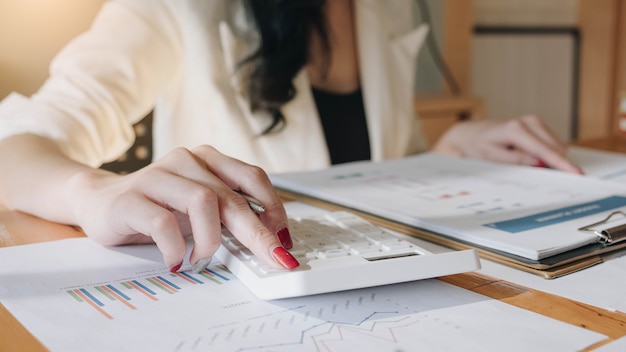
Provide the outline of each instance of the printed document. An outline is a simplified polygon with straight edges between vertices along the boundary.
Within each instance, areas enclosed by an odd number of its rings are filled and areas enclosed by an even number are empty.
[[[430,153],[416,156],[380,162],[359,162],[337,165],[324,170],[310,172],[274,174],[270,176],[275,187],[317,198],[443,235],[473,245],[480,246],[534,260],[545,258],[598,241],[598,235],[578,229],[604,219],[612,211],[626,208],[626,189],[620,184],[554,170],[468,159],[450,158]]]
[[[212,264],[201,274],[191,274],[188,269],[176,274],[168,272],[155,245],[145,245],[105,248],[86,237],[0,249],[0,301],[33,335],[52,351],[367,351],[463,350],[471,351],[577,351],[604,340],[606,336],[497,301],[435,279],[284,300],[264,301],[257,298],[219,263]]]

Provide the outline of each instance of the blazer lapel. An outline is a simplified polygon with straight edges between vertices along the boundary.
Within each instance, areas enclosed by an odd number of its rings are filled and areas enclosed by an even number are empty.
[[[426,149],[423,139],[415,138],[420,135],[419,124],[414,117],[413,104],[416,57],[428,31],[426,26],[411,27],[408,31],[397,34],[392,32],[393,24],[384,22],[396,20],[386,15],[384,6],[393,6],[393,2],[370,0],[355,0],[355,14],[361,83],[364,99],[373,161],[402,156],[410,151]],[[411,7],[407,6],[404,11]]]

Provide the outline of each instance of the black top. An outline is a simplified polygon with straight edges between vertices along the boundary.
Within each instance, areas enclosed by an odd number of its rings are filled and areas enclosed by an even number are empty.
[[[371,158],[368,132],[362,94],[360,89],[351,93],[343,94],[331,93],[312,88],[312,91],[321,121],[323,128],[332,164],[337,164],[351,161],[368,160]]]

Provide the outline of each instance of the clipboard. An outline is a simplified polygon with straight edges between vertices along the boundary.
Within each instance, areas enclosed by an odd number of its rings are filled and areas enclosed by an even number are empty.
[[[478,251],[480,257],[527,272],[537,275],[545,279],[553,279],[588,268],[603,262],[602,255],[626,248],[626,213],[616,211],[593,223],[577,229],[579,231],[591,232],[598,236],[597,242],[539,260],[534,260],[489,248],[479,246],[456,239],[443,234],[411,226],[373,214],[288,190],[277,188],[277,191],[284,201],[299,201],[330,210],[348,210],[357,214],[377,225],[411,236],[456,250],[474,249]]]
[[[578,231],[584,231],[591,232],[598,236],[599,242],[609,245],[621,242],[626,240],[626,213],[619,211],[615,211],[611,213],[604,219],[592,224],[579,228]],[[619,221],[622,220],[619,224],[611,224],[611,222]],[[614,219],[619,217],[619,219]]]

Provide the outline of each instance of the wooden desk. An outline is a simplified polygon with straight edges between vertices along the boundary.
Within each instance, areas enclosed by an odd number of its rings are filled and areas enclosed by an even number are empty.
[[[575,143],[576,145],[586,147],[602,150],[615,152],[626,153],[626,136],[613,135],[608,137],[602,138],[597,138],[579,141]]]
[[[597,332],[608,336],[608,338],[590,349],[626,335],[626,314],[612,312],[557,296],[526,288],[512,283],[475,273],[448,275],[440,280],[530,311]],[[29,215],[0,208],[0,247],[18,245],[85,236],[80,230],[74,227],[51,223]],[[1,304],[0,307],[0,349],[11,351],[46,351],[45,347],[30,334]]]
[[[84,237],[84,234],[78,228],[53,223],[22,213],[8,210],[0,205],[0,247],[42,242],[77,237]],[[37,340],[8,312],[4,306],[0,304],[0,346],[0,350],[5,351],[46,351],[43,345]]]

